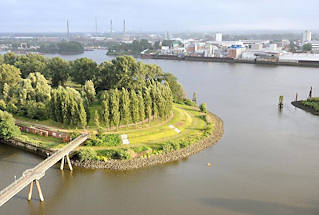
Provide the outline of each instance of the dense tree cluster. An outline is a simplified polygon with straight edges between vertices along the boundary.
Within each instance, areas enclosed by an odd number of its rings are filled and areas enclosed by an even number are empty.
[[[43,56],[30,54],[17,56],[10,52],[2,56],[0,54],[0,110],[26,117],[41,120],[49,118],[67,125],[85,127],[91,118],[89,114],[94,114],[90,109],[92,105],[98,107],[98,116],[94,116],[101,126],[106,127],[124,125],[141,121],[168,117],[172,109],[172,102],[183,102],[185,97],[183,88],[172,74],[164,73],[159,66],[137,62],[133,57],[125,56],[118,57],[111,61],[104,62],[98,65],[90,59],[84,58],[69,62],[58,57],[52,58],[44,58]],[[98,94],[100,99],[95,99]]]
[[[78,53],[82,53],[84,52],[84,48],[82,44],[78,42],[72,41],[61,41],[63,42],[53,43],[44,43],[40,44],[40,46],[39,51],[43,53],[52,53],[69,54]]]
[[[140,39],[142,40],[135,40],[131,43],[121,43],[113,42],[108,44],[108,55],[137,55],[141,53],[142,51],[153,48],[151,43],[147,42],[149,41],[145,39]]]
[[[99,112],[102,120],[105,127],[124,125],[135,123],[146,120],[146,119],[151,120],[151,118],[162,118],[164,119],[170,116],[172,110],[173,104],[173,97],[171,91],[167,82],[163,84],[159,82],[150,82],[148,86],[136,92],[134,89],[128,91],[127,89],[123,88],[120,90],[110,90],[102,92],[101,96],[101,100],[102,106]]]

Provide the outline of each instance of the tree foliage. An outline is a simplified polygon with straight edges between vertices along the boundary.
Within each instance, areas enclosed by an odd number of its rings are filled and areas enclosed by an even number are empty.
[[[120,107],[121,119],[122,123],[126,125],[127,124],[129,123],[131,118],[130,109],[130,102],[131,104],[129,92],[124,88],[123,87],[121,91],[120,102]]]
[[[53,89],[51,93],[52,98],[50,104],[51,116],[55,121],[63,123],[67,125],[85,127],[87,123],[86,114],[82,98],[81,99],[80,93],[75,90],[71,88],[65,88],[60,86],[57,89]]]
[[[12,115],[7,112],[1,111],[0,109],[0,138],[3,139],[9,139],[15,137],[17,137],[20,133],[20,132],[19,128],[15,125],[15,121]]]
[[[83,85],[82,94],[83,98],[89,103],[87,104],[92,104],[94,101],[96,96],[95,87],[94,89],[94,84],[91,80],[87,80],[89,81],[86,81],[84,87]]]
[[[52,86],[53,87],[64,86],[64,85],[67,80],[69,76],[70,70],[70,66],[68,62],[59,57],[55,57],[51,59],[48,62],[46,70],[46,76],[50,78],[51,78]]]
[[[307,43],[305,44],[304,44],[302,48],[304,52],[305,51],[311,51],[312,49],[312,44],[311,43]]]
[[[22,78],[26,78],[30,73],[44,73],[46,66],[46,58],[43,56],[35,54],[28,54],[24,55],[19,55],[17,56],[15,61],[14,66],[20,69]]]
[[[21,78],[20,75],[20,70],[13,66],[8,64],[3,64],[1,65],[0,66],[0,93],[4,92],[3,91],[4,86],[5,82],[10,88],[13,87],[17,86]]]
[[[92,80],[94,79],[98,69],[96,62],[93,61],[93,60],[86,58],[79,58],[74,61],[70,62],[71,68],[71,72],[72,80],[73,80],[78,83],[83,85],[88,80]]]

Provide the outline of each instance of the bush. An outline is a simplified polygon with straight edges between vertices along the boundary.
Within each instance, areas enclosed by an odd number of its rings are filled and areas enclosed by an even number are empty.
[[[0,138],[7,139],[8,139],[19,136],[20,134],[20,130],[15,124],[15,120],[12,115],[7,112],[1,111],[0,109]]]
[[[86,160],[90,161],[93,160],[97,160],[97,155],[96,151],[90,148],[85,148],[87,149],[81,149],[79,153],[80,160],[82,161]]]
[[[107,150],[98,150],[97,153],[100,156],[106,157],[108,159],[113,159],[126,160],[131,158],[131,154],[129,153],[127,149],[119,149],[109,150],[105,149]]]
[[[196,103],[189,99],[184,99],[184,104],[189,106],[193,106],[193,107],[197,106]]]
[[[206,103],[202,103],[199,108],[200,108],[200,111],[204,113],[207,113],[207,104]]]
[[[86,144],[88,146],[117,146],[121,145],[121,139],[119,134],[98,134],[100,135],[96,135],[96,137],[92,137],[92,139],[88,140]]]
[[[174,150],[174,149],[171,143],[169,142],[167,143],[165,143],[161,145],[161,150],[165,152],[169,152]]]

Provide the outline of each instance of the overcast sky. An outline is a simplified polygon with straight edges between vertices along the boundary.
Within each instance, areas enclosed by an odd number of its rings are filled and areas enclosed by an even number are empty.
[[[155,0],[39,0],[0,0],[0,32],[66,32],[66,20],[69,19],[71,32],[95,32],[95,16],[97,19],[99,32],[103,32],[108,31],[110,19],[113,19],[113,29],[116,31],[122,31],[123,19],[126,19],[127,27],[127,31],[143,32],[154,31],[167,31],[174,32],[197,31],[234,31],[257,30],[303,30],[307,29],[314,30],[319,30],[319,0],[309,0],[305,1],[297,0]]]

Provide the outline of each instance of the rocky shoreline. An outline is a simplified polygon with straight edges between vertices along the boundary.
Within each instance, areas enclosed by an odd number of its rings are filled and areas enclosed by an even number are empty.
[[[72,161],[72,164],[77,167],[89,168],[98,169],[123,170],[128,170],[135,169],[157,165],[175,161],[186,158],[207,148],[219,141],[223,135],[224,131],[223,125],[223,121],[219,117],[214,114],[209,113],[215,123],[214,130],[213,134],[206,138],[201,140],[200,141],[180,150],[174,151],[159,155],[154,155],[148,158],[136,158],[129,160],[110,160],[106,162],[104,161],[82,161],[82,162],[78,160]]]

